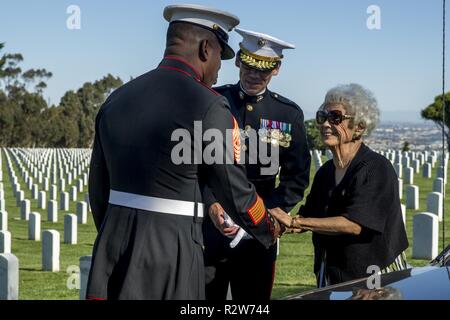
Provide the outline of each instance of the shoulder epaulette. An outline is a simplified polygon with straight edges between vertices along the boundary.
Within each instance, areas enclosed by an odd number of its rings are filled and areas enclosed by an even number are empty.
[[[273,98],[283,103],[291,106],[298,110],[300,110],[300,107],[294,102],[284,97],[277,93],[271,91],[270,93]]]

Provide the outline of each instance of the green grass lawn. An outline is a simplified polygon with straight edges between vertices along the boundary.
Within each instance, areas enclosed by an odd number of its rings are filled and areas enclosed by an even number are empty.
[[[7,169],[5,157],[2,153],[3,179],[6,203],[6,210],[9,215],[8,228],[12,236],[12,253],[18,257],[20,270],[19,279],[20,283],[19,294],[20,299],[34,300],[39,299],[78,299],[79,293],[78,289],[68,289],[67,282],[71,282],[71,274],[67,272],[69,266],[78,266],[80,257],[91,254],[96,232],[91,215],[88,212],[88,223],[84,225],[78,225],[78,245],[72,245],[61,243],[60,272],[42,272],[41,260],[42,241],[28,241],[28,222],[19,220],[20,210],[16,205]],[[277,261],[275,283],[272,295],[274,299],[293,293],[314,288],[315,280],[312,270],[313,266],[313,247],[311,241],[311,233],[299,234],[289,234],[282,237],[280,244],[280,254]],[[58,210],[58,223],[47,222],[47,210],[37,209],[37,200],[31,200],[31,211],[41,213],[41,230],[54,229],[60,232],[61,242],[63,241],[64,227],[64,215],[68,213],[76,213],[75,204],[71,202],[70,210],[66,212]],[[426,211],[426,194],[432,190],[433,179],[424,179],[421,172],[416,174],[414,183],[420,187],[420,211]],[[412,245],[412,218],[416,211],[407,210],[407,231],[410,242],[410,247],[407,252],[408,262],[415,266],[426,265],[428,261],[411,259]],[[26,188],[16,166],[16,174],[26,195],[25,199],[31,199],[31,194]],[[446,244],[450,243],[450,218],[447,213],[446,236]],[[78,200],[84,200],[84,193],[78,193]],[[446,208],[450,208],[450,201],[446,198]],[[313,176],[314,168],[311,170],[311,183]],[[433,178],[437,170],[433,169]],[[442,247],[442,242],[440,242],[439,251]],[[70,190],[67,184],[65,190]],[[446,192],[450,191],[448,184]],[[402,202],[404,203],[405,193]]]

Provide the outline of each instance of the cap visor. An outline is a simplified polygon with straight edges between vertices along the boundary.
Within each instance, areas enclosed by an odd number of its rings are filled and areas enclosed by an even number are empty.
[[[228,44],[221,41],[222,46],[222,50],[221,59],[223,60],[227,60],[232,59],[235,57],[235,53],[234,51]]]

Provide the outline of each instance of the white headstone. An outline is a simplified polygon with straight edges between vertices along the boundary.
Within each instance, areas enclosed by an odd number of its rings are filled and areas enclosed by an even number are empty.
[[[38,204],[38,208],[41,209],[46,209],[46,205],[47,201],[46,192],[44,191],[40,191],[39,193]]]
[[[82,256],[84,257],[80,257],[79,263],[80,273],[80,300],[84,300],[86,299],[87,287],[88,279],[91,266],[92,256]]]
[[[40,241],[41,231],[41,216],[40,214],[36,212],[32,212],[29,216],[28,233],[28,238],[29,240]]]
[[[433,192],[438,192],[442,194],[444,193],[444,182],[443,178],[436,178],[433,182]]]
[[[0,254],[3,253],[11,253],[11,233],[8,231],[0,231]]]
[[[30,200],[26,199],[24,200],[23,200],[21,204],[20,219],[28,221],[29,218],[30,208],[31,207]]]
[[[17,257],[12,254],[9,253],[5,254],[0,254],[0,300],[18,300],[19,296],[19,263]]]
[[[25,198],[25,194],[24,191],[21,190],[17,192],[16,197],[16,204],[19,208],[22,204],[22,202]]]
[[[423,153],[420,153],[418,157],[419,162],[420,160],[420,165],[423,165],[425,162],[425,157]]]
[[[88,209],[91,213],[91,209],[89,197],[89,193],[86,193],[85,196],[85,202],[86,202],[88,206]]]
[[[431,178],[432,176],[432,167],[430,163],[425,163],[423,166],[423,177],[426,178]]]
[[[37,184],[33,184],[32,189],[32,196],[33,200],[37,200],[38,198],[38,193],[39,191],[38,186]]]
[[[4,199],[0,199],[0,211],[5,211],[6,209],[5,203],[6,205],[6,200]]]
[[[443,178],[444,180],[445,185],[447,182],[447,174],[445,168],[444,166],[444,168],[440,166],[440,167],[437,168],[437,177],[439,178]]]
[[[77,203],[77,211],[78,223],[81,224],[86,224],[87,222],[87,203],[83,201],[81,201]]]
[[[402,165],[405,167],[409,167],[410,165],[410,158],[406,156],[405,156],[402,161]]]
[[[415,215],[413,219],[413,246],[412,257],[415,259],[426,259],[430,260],[436,257],[438,253],[438,227],[439,229],[438,217],[434,214],[426,212],[422,212]]]
[[[44,191],[49,191],[49,177],[48,179],[47,177],[43,179],[43,185]]]
[[[326,152],[327,159],[329,160],[333,158],[333,152],[332,154],[331,150],[327,149]]]
[[[68,214],[64,216],[64,243],[69,244],[77,244],[77,216],[73,214]]]
[[[66,185],[64,177],[63,179],[62,177],[59,181],[59,188],[61,191],[65,191],[65,187]]]
[[[420,162],[417,158],[416,160],[413,160],[412,163],[412,168],[413,168],[415,173],[419,173],[420,171]]]
[[[436,160],[435,160],[436,158],[431,155],[427,157],[426,161],[432,165],[432,168],[436,167],[435,166]]]
[[[8,229],[8,213],[6,211],[2,210],[1,212],[0,210],[0,231],[7,231]]]
[[[78,193],[77,188],[76,186],[72,186],[70,192],[70,197],[71,201],[75,202],[76,200],[77,202],[77,195]]]
[[[397,173],[398,178],[402,178],[402,170],[403,172],[402,166],[403,168],[402,164],[396,163],[398,164],[394,164],[394,168],[396,173]]]
[[[401,204],[401,206],[402,216],[405,227],[406,229],[406,206],[403,204]]]
[[[409,209],[418,210],[419,208],[419,187],[414,185],[408,185],[406,189],[406,208]]]
[[[77,182],[77,188],[79,192],[83,192],[83,185],[84,187],[83,181],[82,179],[78,179]]]
[[[405,183],[410,185],[414,184],[414,173],[413,168],[409,167],[408,167],[404,169],[405,177],[404,176]]]
[[[435,214],[438,218],[439,221],[442,221],[443,215],[442,217],[443,212],[442,208],[442,194],[437,192],[432,192],[427,194],[427,212]]]
[[[53,200],[57,200],[57,187],[56,185],[52,185],[50,189],[50,199]]]
[[[399,194],[399,199],[402,199],[403,197],[403,180],[399,178],[398,178]]]
[[[60,197],[60,209],[66,211],[70,210],[69,209],[69,196],[68,192],[61,192]]]
[[[58,210],[57,201],[53,200],[49,200],[51,201],[48,201],[48,211],[47,209],[48,217],[48,221],[51,222],[56,223],[58,220]]]
[[[58,231],[54,230],[46,230],[43,232],[42,249],[42,267],[43,271],[59,272],[60,268],[60,236]]]

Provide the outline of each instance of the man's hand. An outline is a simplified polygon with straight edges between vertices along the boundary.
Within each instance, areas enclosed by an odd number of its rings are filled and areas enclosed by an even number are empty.
[[[284,213],[284,211],[277,207],[277,208],[272,209],[268,209],[269,213],[273,218],[274,228],[274,238],[275,240],[283,235],[286,230],[285,226],[281,224],[280,223],[272,213],[276,211],[280,211]]]
[[[210,207],[208,211],[208,213],[211,219],[215,226],[224,236],[231,237],[235,235],[237,235],[236,234],[240,228],[239,226],[235,226],[229,227],[225,222],[225,212],[222,206],[217,202],[214,202]]]
[[[290,227],[291,223],[292,217],[278,207],[269,210],[270,214],[280,223],[287,227]]]
[[[284,232],[291,233],[301,233],[306,231],[308,230],[303,229],[296,224],[295,222],[303,217],[300,216],[292,217],[281,209],[279,208],[275,208],[270,210],[271,215],[282,224],[285,228]]]
[[[275,226],[274,237],[275,239],[279,238],[283,235],[286,230],[285,226],[279,223],[278,220],[274,219],[274,228]]]

